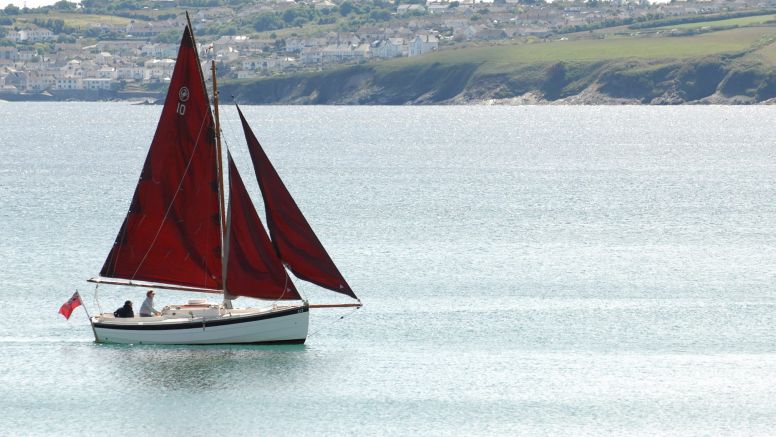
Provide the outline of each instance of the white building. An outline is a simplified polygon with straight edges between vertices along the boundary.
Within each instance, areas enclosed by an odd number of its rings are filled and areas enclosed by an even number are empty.
[[[436,36],[432,35],[418,35],[410,42],[409,47],[409,56],[416,56],[431,52],[438,50],[438,40]]]
[[[54,90],[83,90],[83,79],[78,77],[61,77],[55,79]]]
[[[143,67],[133,66],[121,66],[116,68],[116,79],[121,80],[127,80],[142,81],[144,78],[145,69]]]
[[[303,65],[307,65],[320,64],[323,58],[321,49],[314,47],[305,47],[301,52],[300,57],[300,61]]]
[[[111,79],[95,78],[87,78],[82,80],[83,85],[83,89],[90,90],[111,90],[112,81]]]
[[[18,51],[17,56],[17,60],[24,62],[30,62],[38,56],[38,54],[36,50],[32,48],[23,48]]]
[[[10,30],[7,34],[5,38],[9,39],[15,42],[41,42],[54,39],[57,37],[49,29],[25,29],[23,30]]]
[[[177,56],[178,46],[173,44],[165,44],[156,43],[152,44],[147,44],[142,46],[141,51],[142,56],[150,56],[158,58],[174,58]]]
[[[110,53],[106,52],[101,52],[95,55],[94,56],[94,62],[100,65],[112,65],[114,62],[114,58]]]
[[[56,84],[56,80],[53,74],[41,72],[31,71],[28,77],[27,90],[30,91],[42,91],[53,88]]]
[[[145,70],[144,75],[144,80],[157,81],[161,81],[170,78],[174,69],[175,61],[171,59],[152,59],[144,63]]]
[[[333,44],[324,48],[321,52],[322,62],[334,62],[357,61],[364,60],[370,56],[370,46],[367,44],[354,45],[350,44]]]
[[[115,68],[107,66],[103,66],[96,71],[96,78],[112,80],[117,78],[117,72]]]
[[[379,41],[371,51],[373,57],[382,58],[391,58],[395,57],[406,56],[408,52],[408,47],[403,38],[390,38],[388,39]]]

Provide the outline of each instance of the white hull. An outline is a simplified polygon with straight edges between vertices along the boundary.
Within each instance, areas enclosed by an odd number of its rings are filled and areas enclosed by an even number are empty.
[[[160,317],[114,318],[112,314],[102,314],[91,319],[96,341],[102,343],[147,344],[285,344],[303,344],[308,332],[309,308],[307,304],[259,309],[241,309],[229,310],[222,307],[213,305],[203,308],[184,306],[165,308]]]

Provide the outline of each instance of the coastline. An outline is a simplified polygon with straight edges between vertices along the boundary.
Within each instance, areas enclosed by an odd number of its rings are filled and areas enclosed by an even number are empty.
[[[492,106],[594,106],[598,105],[607,106],[629,105],[652,106],[707,105],[727,105],[736,106],[776,104],[776,98],[761,101],[745,96],[727,96],[717,93],[696,101],[685,101],[679,98],[668,99],[662,98],[646,102],[636,98],[621,98],[609,96],[596,90],[587,90],[582,93],[551,101],[537,92],[528,92],[519,96],[504,98],[456,98],[441,102],[369,103],[349,102],[313,102],[301,100],[269,102],[238,101],[238,103],[263,106],[283,105],[294,106],[319,105],[324,106]],[[121,102],[145,105],[162,105],[165,94],[156,92],[138,93],[113,93],[91,93],[87,95],[76,93],[0,94],[0,103],[11,102]]]
[[[120,101],[144,103],[153,103],[164,97],[164,94],[156,91],[123,91],[101,90],[53,90],[35,93],[6,93],[0,92],[0,101],[15,102],[93,102]]]
[[[483,88],[480,96],[472,90],[462,92],[448,99],[436,100],[426,95],[420,98],[403,100],[388,99],[372,94],[370,98],[365,98],[369,93],[366,87],[351,93],[341,94],[337,98],[321,100],[317,91],[307,96],[295,96],[291,94],[270,99],[249,95],[243,92],[237,94],[237,103],[256,105],[292,105],[393,106],[431,106],[435,105],[450,106],[463,105],[508,106],[543,105],[640,105],[656,106],[695,105],[765,105],[776,104],[776,98],[760,100],[753,96],[739,95],[726,95],[718,90],[708,96],[694,100],[686,100],[678,93],[672,90],[653,98],[637,97],[619,97],[610,95],[602,91],[599,84],[592,84],[578,93],[555,99],[549,99],[539,90],[532,90],[518,95],[502,97]],[[59,90],[39,93],[0,93],[0,102],[125,102],[137,104],[162,104],[167,91],[127,92],[123,91]]]

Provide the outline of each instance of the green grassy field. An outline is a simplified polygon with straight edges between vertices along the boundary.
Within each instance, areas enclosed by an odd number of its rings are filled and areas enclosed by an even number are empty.
[[[767,15],[744,17],[728,19],[708,21],[701,22],[680,24],[669,26],[657,27],[653,29],[665,30],[676,29],[687,30],[700,29],[706,27],[742,27],[762,24],[776,20],[776,14],[770,14],[772,15]]]
[[[585,39],[496,46],[484,48],[471,48],[448,50],[417,58],[407,58],[381,63],[377,69],[385,71],[404,68],[417,64],[478,64],[480,73],[494,74],[512,71],[517,67],[528,64],[560,62],[590,62],[632,58],[657,61],[696,58],[712,55],[743,52],[755,47],[765,39],[776,37],[776,27],[750,27],[680,37],[652,36],[623,37],[600,39]]]
[[[66,26],[73,27],[86,27],[95,24],[125,25],[130,23],[131,19],[123,17],[104,15],[95,15],[75,13],[59,12],[52,12],[45,14],[27,14],[16,19],[17,23],[32,22],[33,19],[48,20],[55,20],[60,19],[64,21]]]

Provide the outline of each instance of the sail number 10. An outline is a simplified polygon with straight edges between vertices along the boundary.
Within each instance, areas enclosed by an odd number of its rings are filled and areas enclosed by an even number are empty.
[[[185,114],[186,108],[185,104],[189,99],[191,95],[189,90],[186,86],[182,86],[178,92],[179,101],[177,104],[176,112],[182,116]]]
[[[189,101],[189,97],[191,97],[191,93],[189,91],[188,87],[182,86],[178,91],[178,107],[174,110],[179,114],[177,115],[182,115],[186,113],[186,107],[185,103]]]

